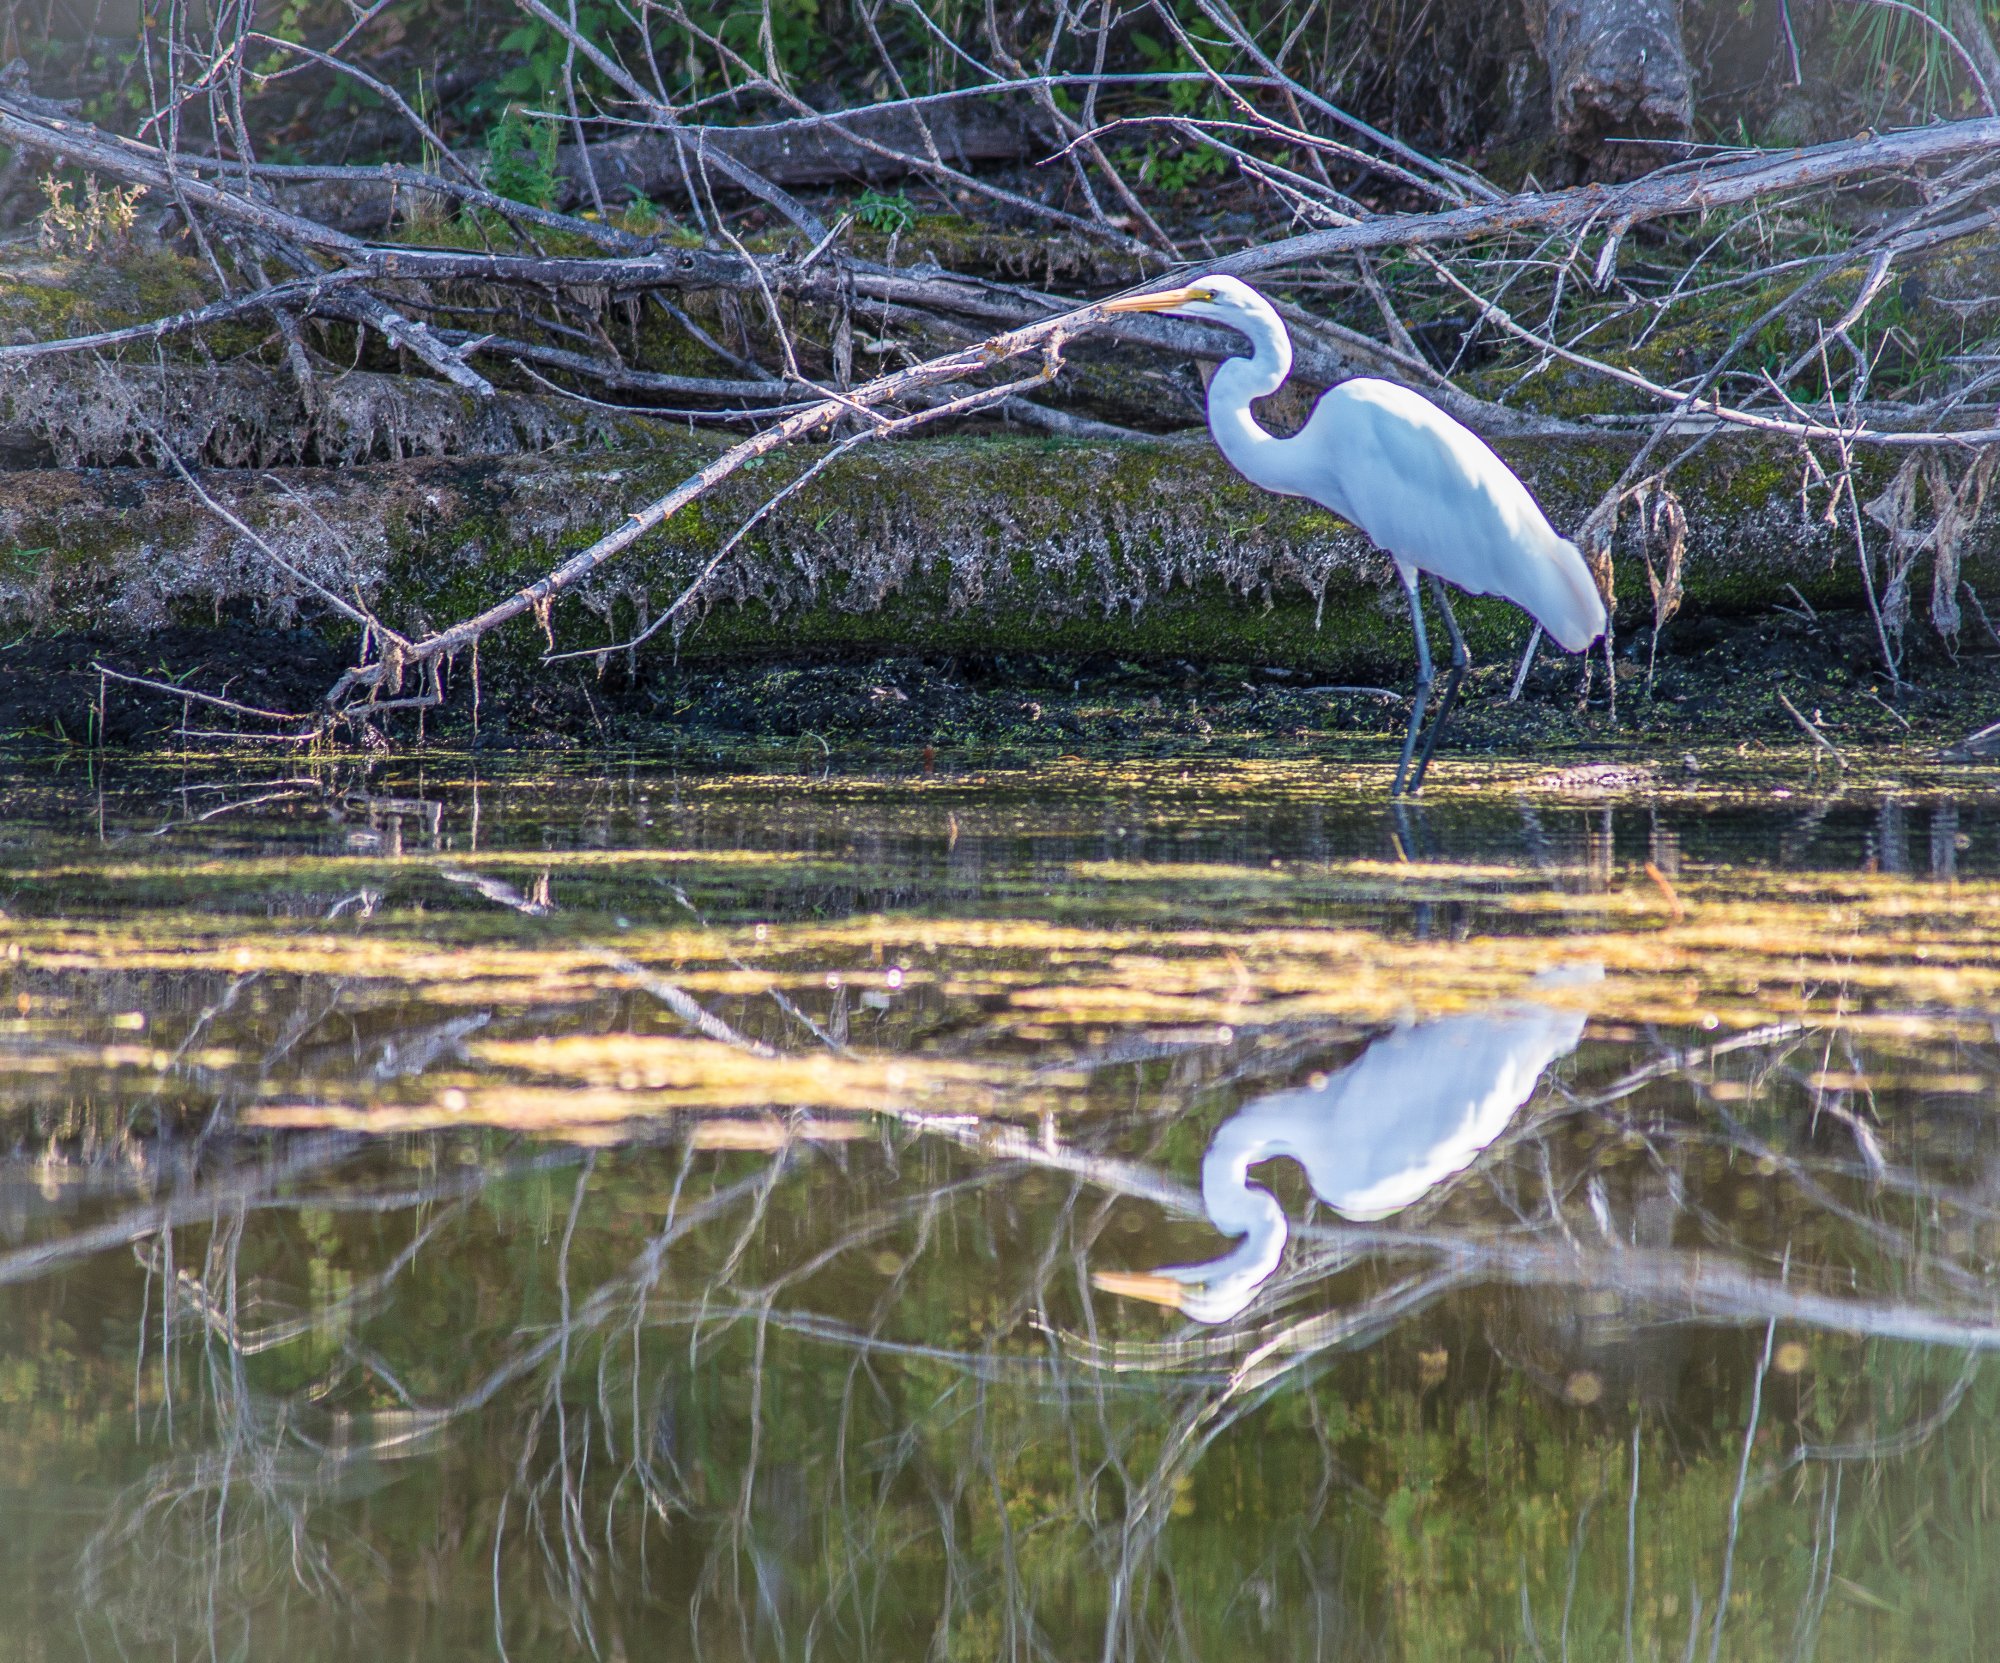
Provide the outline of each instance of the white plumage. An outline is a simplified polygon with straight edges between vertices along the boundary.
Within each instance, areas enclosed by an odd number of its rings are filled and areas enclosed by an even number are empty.
[[[1525,1000],[1490,1010],[1405,1026],[1374,1042],[1350,1065],[1322,1081],[1256,1098],[1219,1127],[1203,1160],[1203,1205],[1218,1232],[1241,1240],[1220,1258],[1137,1275],[1101,1272],[1094,1280],[1106,1290],[1171,1304],[1200,1322],[1224,1322],[1241,1312],[1281,1260],[1290,1229],[1275,1195],[1249,1179],[1254,1165],[1285,1155],[1299,1161],[1316,1196],[1334,1211],[1354,1221],[1377,1220],[1403,1210],[1470,1165],[1505,1131],[1553,1061],[1576,1048],[1586,1024],[1585,1011]],[[1602,979],[1602,966],[1586,962],[1543,973],[1541,986],[1585,988]]]
[[[1402,567],[1426,571],[1475,594],[1497,594],[1523,607],[1568,651],[1584,651],[1603,633],[1604,605],[1579,550],[1555,531],[1518,477],[1477,435],[1416,392],[1388,381],[1363,378],[1341,383],[1323,396],[1303,430],[1291,441],[1327,468],[1330,489],[1315,497],[1362,529]]]
[[[1106,304],[1107,312],[1162,311],[1224,323],[1248,336],[1254,352],[1222,363],[1209,384],[1210,429],[1229,462],[1247,478],[1271,491],[1313,499],[1361,528],[1395,563],[1409,597],[1419,660],[1418,691],[1393,792],[1418,789],[1468,661],[1443,589],[1435,589],[1454,645],[1452,675],[1413,778],[1409,766],[1434,675],[1415,584],[1420,571],[1475,593],[1500,595],[1528,611],[1557,642],[1570,651],[1585,651],[1604,631],[1606,610],[1577,547],[1557,533],[1518,477],[1476,434],[1416,392],[1380,379],[1356,378],[1327,391],[1297,435],[1279,439],[1257,422],[1251,403],[1278,390],[1292,367],[1292,348],[1282,321],[1263,295],[1235,278],[1213,275],[1176,291],[1130,296]]]

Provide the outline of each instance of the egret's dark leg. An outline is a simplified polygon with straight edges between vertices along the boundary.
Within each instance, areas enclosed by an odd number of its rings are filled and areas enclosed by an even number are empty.
[[[1430,835],[1422,806],[1405,798],[1392,801],[1390,805],[1392,841],[1398,856],[1405,864],[1433,858],[1435,842]]]
[[[1469,665],[1469,655],[1450,605],[1446,588],[1440,579],[1431,575],[1430,583],[1445,620],[1452,647],[1452,665],[1438,711],[1432,722],[1407,790],[1413,793],[1419,790],[1437,744],[1453,710],[1463,677]]]
[[[1393,798],[1402,794],[1435,675],[1415,579],[1413,573],[1406,581],[1418,666],[1418,675],[1410,718],[1396,776],[1389,795]]]

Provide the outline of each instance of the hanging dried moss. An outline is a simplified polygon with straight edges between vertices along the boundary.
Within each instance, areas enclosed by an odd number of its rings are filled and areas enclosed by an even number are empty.
[[[639,442],[648,426],[639,418],[553,398],[509,392],[485,400],[438,381],[360,371],[316,376],[305,394],[290,377],[249,364],[122,366],[92,360],[51,358],[0,367],[0,457],[18,466],[98,467],[160,464],[167,452],[193,464],[229,468],[313,465],[337,467],[426,456],[498,456]]]

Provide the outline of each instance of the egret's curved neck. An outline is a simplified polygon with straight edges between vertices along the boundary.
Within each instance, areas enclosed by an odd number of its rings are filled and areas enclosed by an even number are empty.
[[[1276,311],[1264,307],[1229,321],[1251,341],[1252,355],[1224,360],[1212,377],[1208,392],[1208,413],[1211,430],[1219,448],[1234,467],[1253,482],[1278,492],[1296,495],[1296,486],[1288,482],[1284,441],[1269,433],[1257,420],[1251,408],[1252,401],[1276,392],[1290,372],[1294,356],[1288,334]]]
[[[1241,1116],[1220,1127],[1204,1159],[1202,1178],[1203,1205],[1216,1229],[1229,1236],[1247,1235],[1255,1245],[1274,1235],[1277,1248],[1281,1249],[1288,1230],[1281,1206],[1269,1191],[1248,1181],[1249,1168],[1272,1155],[1291,1152],[1264,1130],[1247,1124]]]
[[[1231,1135],[1231,1124],[1225,1123],[1205,1158],[1202,1179],[1203,1204],[1216,1228],[1225,1235],[1243,1238],[1223,1256],[1195,1265],[1168,1268],[1164,1273],[1189,1283],[1193,1290],[1182,1302],[1183,1310],[1200,1321],[1225,1321],[1242,1310],[1279,1264],[1290,1231],[1282,1209],[1271,1192],[1248,1182],[1248,1168],[1271,1151],[1267,1139],[1253,1135]]]
[[[1249,1167],[1270,1154],[1291,1152],[1275,1145],[1268,1132],[1238,1116],[1219,1129],[1204,1159],[1202,1178],[1203,1205],[1215,1227],[1223,1234],[1241,1238],[1225,1255],[1196,1264],[1163,1267],[1161,1274],[1186,1284],[1179,1308],[1197,1321],[1227,1322],[1247,1307],[1259,1286],[1278,1268],[1290,1230],[1278,1200],[1267,1190],[1248,1182]]]

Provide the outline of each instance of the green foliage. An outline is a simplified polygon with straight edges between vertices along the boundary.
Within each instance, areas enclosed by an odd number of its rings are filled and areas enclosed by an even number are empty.
[[[1926,119],[1960,117],[1981,113],[1981,102],[1963,63],[1945,36],[1950,25],[1948,0],[1909,0],[1908,5],[1844,4],[1835,7],[1836,79],[1847,86],[1872,89],[1877,112],[1909,112]],[[2000,26],[2000,2],[1985,0],[1979,8],[1990,30]]]
[[[559,34],[529,17],[501,38],[498,48],[512,58],[512,66],[490,84],[493,92],[507,98],[543,97],[547,88],[561,84],[564,67],[570,56],[570,46]],[[607,0],[577,0],[574,15],[583,36],[608,48],[613,47],[619,9]]]
[[[828,55],[829,39],[820,26],[820,0],[770,0],[767,4],[737,0],[718,6],[689,8],[695,28],[721,42],[724,47],[781,80],[805,73]],[[588,89],[611,91],[583,56],[572,57],[570,45],[560,34],[532,18],[526,18],[497,43],[513,60],[511,67],[489,84],[489,93],[500,98],[528,98],[562,84],[565,67]],[[631,12],[616,0],[576,0],[574,14],[579,31],[613,58],[639,64],[644,54],[624,50],[638,45],[629,21]],[[682,62],[694,85],[673,90],[678,94],[714,92],[741,80],[740,73],[721,74],[722,66],[692,51]]]
[[[1228,173],[1229,161],[1219,150],[1175,135],[1152,135],[1141,145],[1121,145],[1113,151],[1113,160],[1127,176],[1162,193],[1175,194]],[[1128,39],[1145,73],[1193,75],[1205,68],[1177,42],[1165,43],[1143,30],[1134,30]],[[1211,112],[1212,88],[1204,81],[1190,78],[1168,82],[1161,91],[1168,115],[1192,120]]]
[[[634,196],[621,212],[614,216],[614,223],[621,229],[639,236],[658,236],[672,228],[672,221],[648,197]]]
[[[1873,387],[1879,392],[1901,395],[1915,394],[1933,377],[1945,373],[1951,364],[1951,354],[1964,347],[1963,327],[1955,329],[1935,316],[1927,317],[1920,302],[1907,295],[1903,286],[1891,286],[1870,305],[1855,331],[1862,351],[1874,366]]]
[[[798,73],[825,54],[830,40],[820,26],[820,0],[771,0],[768,6],[738,2],[709,11],[695,10],[696,22],[754,62],[762,62],[764,55],[761,37],[765,19],[769,18],[770,44],[780,74]]]
[[[1205,145],[1181,145],[1171,141],[1149,140],[1144,147],[1122,146],[1115,149],[1114,158],[1121,170],[1141,183],[1168,194],[1175,194],[1225,174],[1230,163],[1222,153]]]
[[[323,27],[329,20],[326,15],[329,7],[314,0],[282,0],[268,12],[259,11],[257,22],[259,31],[283,42],[304,43],[314,27]],[[255,72],[261,75],[273,74],[298,60],[294,56],[279,49],[273,49],[255,62]]]
[[[1164,44],[1143,30],[1133,30],[1129,42],[1137,54],[1145,72],[1154,74],[1193,73],[1204,67],[1193,60],[1178,43]],[[1179,80],[1168,84],[1165,91],[1171,113],[1184,116],[1195,115],[1206,98],[1208,89],[1201,81]]]
[[[372,88],[345,76],[336,80],[327,94],[326,109],[331,112],[347,109],[380,109],[385,107],[386,100]]]
[[[485,184],[496,194],[537,208],[546,208],[555,200],[558,180],[555,164],[559,136],[554,122],[533,120],[519,104],[509,104],[488,135]]]
[[[915,223],[917,216],[916,207],[902,190],[891,194],[880,193],[871,189],[854,200],[852,210],[857,220],[868,229],[891,236],[906,230]]]
[[[1771,319],[1759,330],[1751,349],[1752,360],[1761,368],[1774,374],[1781,373],[1794,353],[1787,327],[1783,319]]]

